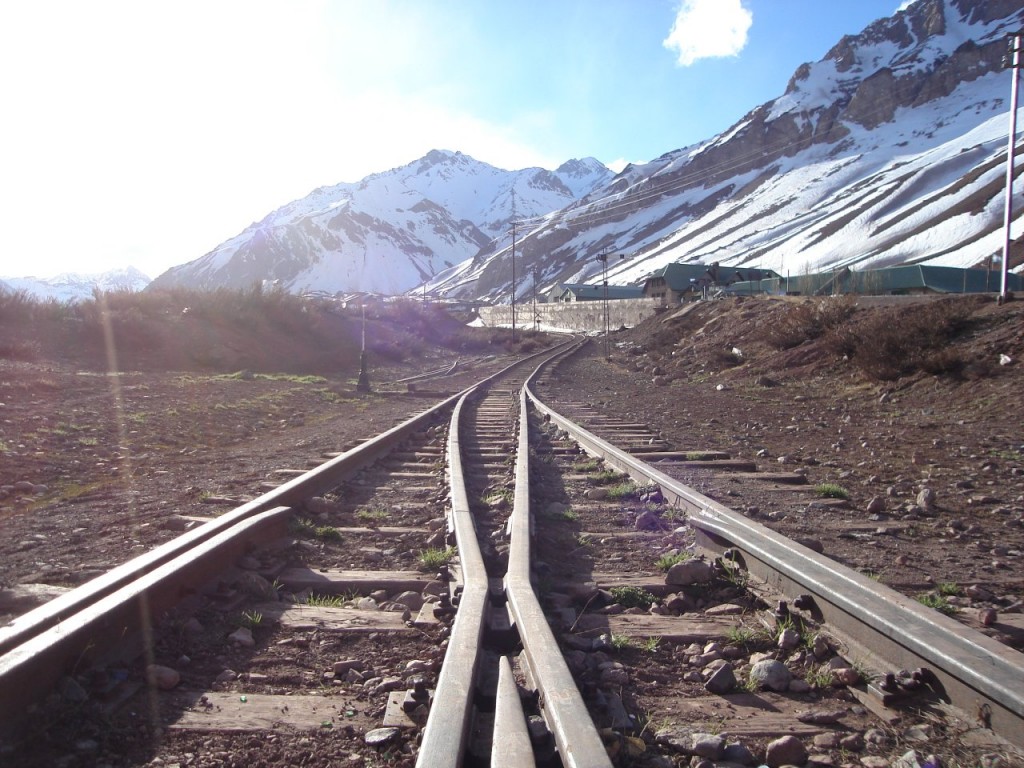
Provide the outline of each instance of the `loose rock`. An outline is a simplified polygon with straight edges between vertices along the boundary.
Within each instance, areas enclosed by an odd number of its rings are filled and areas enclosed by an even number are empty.
[[[767,746],[765,760],[769,768],[779,768],[786,765],[802,765],[807,761],[808,753],[802,742],[794,736],[788,735],[770,742]]]
[[[771,690],[781,692],[787,690],[792,677],[790,670],[782,662],[775,660],[765,660],[757,662],[750,670],[750,681],[759,688],[767,688]]]

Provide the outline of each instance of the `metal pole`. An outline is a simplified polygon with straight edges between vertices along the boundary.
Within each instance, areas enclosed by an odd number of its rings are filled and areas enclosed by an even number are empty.
[[[511,307],[512,325],[512,342],[514,343],[516,339],[516,309],[515,307],[516,293],[515,255],[516,239],[516,223],[515,219],[516,213],[514,186],[511,192],[512,206],[512,240],[511,259],[512,281]]]
[[[361,306],[362,323],[361,342],[360,367],[356,388],[358,392],[370,392],[371,388],[366,363],[366,328],[365,305],[365,299]]]
[[[606,253],[602,263],[604,274],[604,358],[606,359],[611,356],[608,350],[608,257]]]
[[[595,258],[602,263],[603,291],[603,329],[605,353],[605,358],[609,358],[608,323],[608,292],[607,267],[608,253],[602,253]]]
[[[1012,210],[1012,187],[1013,183],[1016,136],[1016,123],[1018,103],[1018,71],[1021,66],[1021,45],[1024,32],[1016,32],[1007,34],[1009,60],[1008,65],[1012,73],[1010,119],[1008,142],[1006,193],[1004,227],[1004,244],[1001,271],[1001,285],[999,303],[1005,302],[1007,298],[1008,274],[1010,257]]]

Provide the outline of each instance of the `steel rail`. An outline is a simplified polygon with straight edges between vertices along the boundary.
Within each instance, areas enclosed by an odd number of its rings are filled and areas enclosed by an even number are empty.
[[[937,694],[974,721],[976,712],[984,712],[983,721],[1002,737],[1024,747],[1024,655],[991,638],[812,551],[722,505],[589,432],[538,399],[527,384],[526,394],[535,407],[571,436],[589,454],[599,457],[639,481],[657,483],[668,501],[687,510],[690,525],[697,530],[702,544],[715,551],[740,550],[746,567],[784,595],[810,594],[814,603],[814,615],[856,650],[863,648],[897,668],[926,668],[935,674]]]
[[[442,401],[360,445],[228,512],[151,550],[16,618],[0,630],[0,654],[4,654],[127,584],[264,510],[282,506],[293,506],[312,496],[328,491],[392,450],[414,432],[458,400],[460,393]]]
[[[238,537],[225,551],[256,546],[252,531],[262,529],[249,524],[271,509],[282,519],[304,500],[330,490],[396,448],[415,431],[430,423],[437,415],[458,402],[461,397],[523,362],[517,361],[460,392],[445,399],[375,437],[286,482],[243,505],[121,565],[19,617],[0,630],[0,730],[12,729],[28,705],[48,693],[58,678],[72,666],[91,656],[105,622],[95,606],[110,606],[109,598],[134,591],[139,583],[147,583],[150,574],[159,573],[169,582],[161,586],[162,594],[176,594],[179,600],[160,603],[161,611],[169,608],[187,594],[187,583],[175,584],[176,571],[165,566],[196,556],[209,541],[223,542]],[[141,602],[141,609],[117,614],[117,637],[110,640],[117,646],[149,630],[160,611],[152,610],[157,604]],[[62,631],[82,620],[89,629],[75,632]],[[18,680],[32,683],[22,687],[6,682]],[[219,571],[228,559],[218,558]],[[281,529],[276,535],[283,536],[287,529]],[[45,638],[41,646],[35,640]]]
[[[460,398],[454,409],[448,433],[448,472],[451,507],[451,525],[455,533],[462,576],[463,590],[449,638],[449,642],[435,688],[434,703],[424,729],[417,765],[423,768],[456,768],[462,764],[470,729],[480,648],[483,635],[488,591],[488,578],[476,533],[465,485],[459,434],[463,408],[472,393],[468,393]]]
[[[434,692],[434,703],[423,731],[416,768],[459,768],[465,759],[472,720],[479,660],[488,611],[489,581],[469,504],[463,468],[460,433],[463,409],[471,397],[479,394],[494,380],[496,375],[460,397],[452,416],[448,436],[448,468],[451,526],[455,533],[463,581],[463,590]],[[562,354],[578,342],[570,341],[556,349],[554,353],[549,350],[531,356],[521,363],[546,355],[550,360]],[[510,702],[508,680],[499,693],[500,709]],[[502,750],[496,734],[494,741],[503,759],[509,753]],[[507,722],[508,713],[503,710],[497,722]],[[520,443],[519,456],[528,456]],[[546,621],[541,620],[544,628],[550,634]],[[597,768],[606,763],[590,763]],[[525,632],[520,625],[520,636]],[[520,408],[523,402],[520,392]]]
[[[107,658],[111,646],[121,647],[149,631],[156,617],[186,596],[194,581],[193,573],[206,573],[207,579],[223,569],[229,557],[237,557],[248,548],[266,541],[267,519],[282,521],[304,500],[334,488],[392,450],[412,434],[469,393],[525,361],[519,360],[371,439],[235,509],[144,554],[19,617],[0,630],[0,722],[5,730],[14,727],[29,704],[48,693],[58,678],[82,660]],[[182,569],[182,564],[192,560],[210,570]],[[122,609],[126,595],[134,595],[135,610]],[[204,553],[211,545],[223,554],[209,559]],[[287,528],[274,525],[275,538],[285,535]],[[530,360],[551,352],[546,350],[525,359]],[[160,595],[160,601],[150,599],[149,595]],[[107,634],[108,627],[114,627],[114,634]]]
[[[565,768],[611,768],[612,764],[537,598],[531,583],[531,532],[529,466],[529,428],[527,414],[527,385],[520,390],[520,416],[513,510],[509,525],[511,536],[508,570],[505,579],[505,588],[510,611],[514,617],[528,662],[541,695],[540,702],[545,719],[553,736]],[[532,379],[550,360],[542,364],[530,375]]]
[[[290,508],[278,507],[249,517],[231,529],[220,532],[79,610],[61,622],[50,626],[0,657],[0,721],[5,731],[15,724],[35,694],[49,692],[66,672],[69,659],[77,663],[98,664],[117,659],[126,649],[125,643],[136,645],[144,641],[136,629],[148,625],[150,617],[157,616],[180,602],[183,596],[198,588],[224,569],[224,563],[233,561],[244,554],[253,543],[272,541],[286,535]]]

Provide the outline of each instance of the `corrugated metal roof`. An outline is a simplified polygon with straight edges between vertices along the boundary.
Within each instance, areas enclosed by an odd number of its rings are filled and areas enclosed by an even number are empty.
[[[605,296],[605,286],[601,285],[571,284],[565,284],[563,293],[570,292],[580,300],[603,300]],[[639,286],[629,286],[607,285],[607,299],[627,299],[643,297],[643,288]]]
[[[888,294],[915,291],[930,291],[938,293],[971,293],[998,292],[1001,288],[1001,273],[997,270],[969,269],[919,264],[872,270],[851,271],[847,270],[733,284],[728,290],[735,293],[799,293],[805,295],[828,293]],[[1020,274],[1008,273],[1008,289],[1015,292],[1024,289],[1024,279]]]
[[[761,280],[780,276],[774,271],[760,268],[712,264],[699,264],[671,263],[654,273],[652,277],[660,277],[665,279],[667,285],[674,291],[679,292],[687,290],[694,283],[726,285],[740,281]]]

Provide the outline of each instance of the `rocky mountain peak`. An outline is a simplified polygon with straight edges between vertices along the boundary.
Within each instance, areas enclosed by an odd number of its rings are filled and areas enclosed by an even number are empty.
[[[511,192],[515,188],[518,217],[534,217],[563,207],[611,179],[611,171],[590,158],[570,166],[576,173],[562,174],[538,168],[507,172],[457,151],[435,149],[409,164],[367,177],[357,183],[320,187],[306,197],[283,206],[201,258],[164,273],[153,282],[154,289],[179,285],[200,288],[246,288],[256,281],[272,281],[292,291],[372,291],[395,295],[413,288],[453,265],[475,256],[508,228],[512,213]]]
[[[1001,66],[1006,33],[1022,28],[1024,0],[920,0],[904,9],[838,41],[821,60],[798,66],[782,96],[756,107],[726,131],[695,146],[669,152],[647,163],[629,166],[602,189],[587,196],[585,203],[557,212],[519,240],[518,253],[542,264],[541,279],[548,282],[583,282],[594,277],[595,255],[613,250],[630,254],[631,265],[620,265],[610,276],[615,284],[634,283],[670,262],[719,261],[778,269],[780,273],[837,265],[927,263],[955,266],[974,265],[998,249],[1005,155],[1005,115],[1009,78]],[[458,273],[452,290],[471,285],[477,296],[507,297],[506,252],[499,249]]]
[[[563,176],[579,177],[595,173],[594,171],[605,167],[599,161],[592,157],[581,159],[571,159],[561,164],[555,171],[556,175]]]

